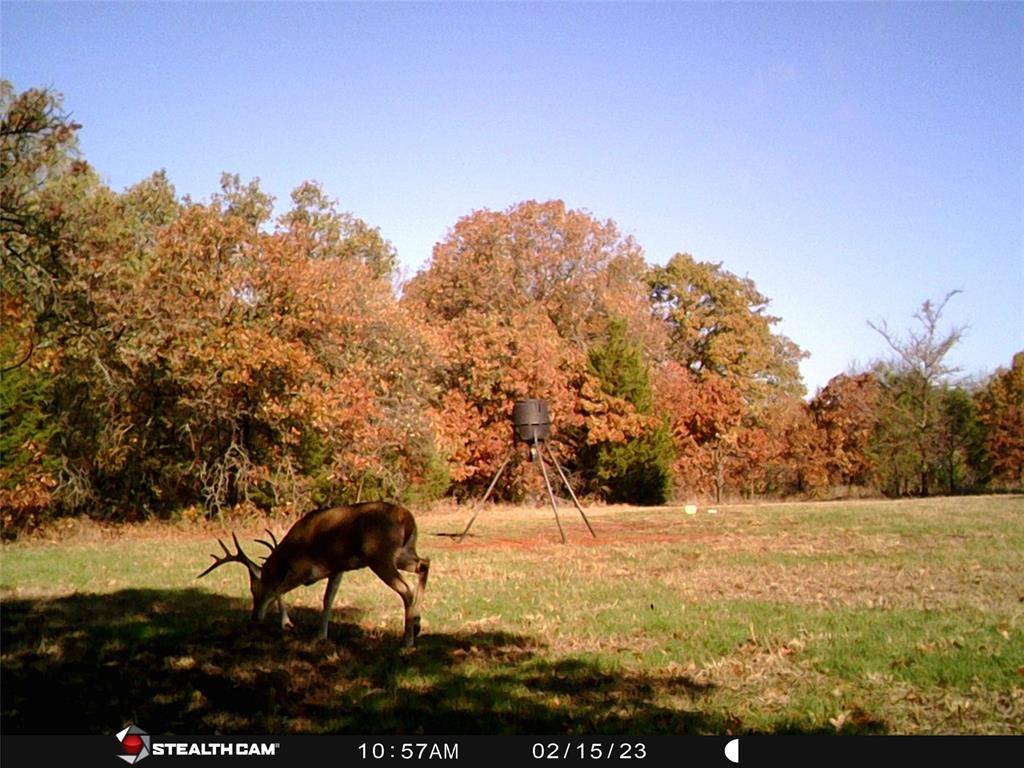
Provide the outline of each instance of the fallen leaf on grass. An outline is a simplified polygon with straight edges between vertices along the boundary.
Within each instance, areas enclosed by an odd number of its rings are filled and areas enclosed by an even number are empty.
[[[829,723],[833,725],[836,731],[840,731],[845,724],[849,716],[849,712],[843,711],[833,718],[829,718]]]
[[[473,630],[495,625],[501,622],[502,616],[500,614],[486,617],[468,622],[463,625],[465,629]]]

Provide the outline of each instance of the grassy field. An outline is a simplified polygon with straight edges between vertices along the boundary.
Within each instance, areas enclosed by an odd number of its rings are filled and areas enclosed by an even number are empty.
[[[1024,731],[1024,497],[986,497],[913,501],[727,506],[688,517],[680,508],[594,508],[587,511],[600,538],[593,541],[572,507],[562,515],[571,543],[561,546],[549,509],[487,508],[463,544],[437,534],[460,530],[469,515],[466,509],[419,513],[420,553],[433,559],[422,634],[414,651],[400,649],[401,607],[398,597],[366,570],[344,576],[328,642],[314,640],[323,584],[291,593],[295,630],[248,626],[250,599],[242,567],[227,566],[195,582],[215,548],[216,527],[181,529],[157,525],[102,531],[88,527],[62,541],[17,543],[3,547],[0,586],[2,606],[2,730],[6,733],[109,733],[131,721],[154,733],[350,732],[355,733],[1019,733]],[[238,534],[258,537],[256,525]]]

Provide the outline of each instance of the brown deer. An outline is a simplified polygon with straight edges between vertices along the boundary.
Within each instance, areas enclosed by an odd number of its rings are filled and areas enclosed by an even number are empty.
[[[225,563],[238,562],[247,567],[253,599],[252,621],[262,621],[270,605],[276,602],[283,628],[291,625],[282,596],[300,585],[311,585],[322,579],[327,579],[319,637],[326,640],[332,606],[343,572],[368,567],[403,599],[405,611],[404,646],[413,646],[420,629],[420,610],[429,570],[429,559],[419,557],[415,550],[417,530],[413,514],[403,507],[386,502],[367,502],[312,511],[298,520],[279,543],[268,529],[273,543],[257,540],[271,550],[261,567],[243,552],[236,535],[231,534],[237,551],[233,553],[218,539],[225,556],[211,555],[215,562],[196,578],[201,578]],[[415,592],[400,574],[400,570],[419,575]]]

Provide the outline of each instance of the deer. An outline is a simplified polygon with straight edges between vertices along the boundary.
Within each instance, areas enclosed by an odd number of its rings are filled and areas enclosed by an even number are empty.
[[[270,530],[266,530],[272,541],[256,540],[270,550],[261,566],[246,555],[233,531],[234,553],[218,538],[224,556],[211,555],[215,562],[195,578],[200,579],[226,563],[239,562],[247,568],[253,602],[251,619],[254,623],[263,621],[270,606],[276,603],[282,629],[292,626],[282,596],[298,587],[327,579],[318,639],[326,640],[332,607],[343,573],[368,567],[402,599],[405,608],[403,646],[412,647],[421,629],[421,605],[429,571],[430,559],[419,557],[415,550],[417,527],[412,513],[402,506],[385,502],[365,502],[315,510],[306,514],[295,523],[279,543]],[[417,574],[418,582],[414,591],[399,571]]]

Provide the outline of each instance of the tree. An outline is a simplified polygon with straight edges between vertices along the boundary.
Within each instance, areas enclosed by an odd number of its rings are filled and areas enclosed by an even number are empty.
[[[593,457],[593,475],[598,487],[609,501],[654,505],[664,503],[669,496],[671,485],[671,467],[674,457],[672,444],[667,424],[661,420],[650,418],[642,433],[633,439],[625,442],[606,441],[592,447],[588,453]],[[589,368],[606,394],[627,401],[640,416],[651,416],[655,404],[648,369],[641,350],[630,338],[626,324],[618,318],[611,320],[606,338],[589,351]],[[583,465],[590,463],[584,458]]]
[[[994,480],[1009,488],[1024,488],[1024,350],[1015,354],[1010,368],[998,371],[977,395],[978,419],[984,428],[984,441]]]
[[[719,502],[727,485],[751,494],[757,489],[777,488],[786,482],[786,450],[782,440],[793,420],[782,414],[794,415],[804,390],[797,363],[805,354],[791,340],[773,330],[780,319],[766,313],[769,302],[750,279],[737,277],[717,264],[698,262],[688,254],[678,253],[663,267],[652,267],[647,276],[653,312],[664,323],[669,341],[666,355],[675,363],[660,370],[661,392],[673,426],[677,455],[677,480],[698,492],[712,492]]]
[[[824,433],[817,427],[811,406],[801,401],[789,401],[779,416],[779,426],[776,433],[780,456],[779,460],[787,475],[780,490],[816,496],[821,494],[829,488],[828,455]]]
[[[351,213],[340,211],[337,202],[326,195],[321,185],[312,181],[306,181],[292,192],[293,208],[282,217],[282,223],[292,231],[306,230],[313,246],[309,257],[320,259],[336,259],[364,265],[375,278],[392,279],[397,267],[397,256],[394,248],[381,234],[379,229],[371,227]]]
[[[870,449],[872,439],[878,427],[881,384],[872,371],[858,374],[841,374],[831,379],[809,404],[816,428],[822,436],[824,454],[829,483],[849,486],[858,485],[872,485],[875,465]]]
[[[118,226],[119,201],[80,157],[75,136],[78,127],[63,110],[61,97],[47,90],[31,89],[17,95],[9,82],[0,82],[3,116],[0,125],[0,215],[3,221],[3,279],[0,288],[6,319],[17,318],[9,327],[17,339],[3,365],[9,369],[26,366],[33,384],[25,396],[35,405],[32,419],[47,436],[44,464],[60,467],[53,489],[54,503],[74,507],[95,497],[84,462],[91,462],[99,449],[97,418],[86,396],[102,398],[102,386],[109,382],[109,371],[116,363],[112,354],[123,331],[124,295],[107,287],[125,285],[131,278],[133,268],[126,228]],[[12,422],[26,417],[26,411],[9,412],[6,427],[18,433],[23,425]],[[83,461],[66,460],[69,456],[82,457]]]
[[[738,387],[726,378],[710,372],[699,377],[687,368],[674,361],[669,361],[657,372],[656,385],[658,408],[667,418],[676,453],[675,474],[677,484],[693,493],[712,494],[720,502],[732,469],[743,454],[741,438],[749,410]]]
[[[8,300],[23,306],[27,323],[19,328],[29,335],[21,340],[27,358],[43,339],[60,327],[65,335],[88,325],[91,315],[88,298],[83,292],[75,269],[80,262],[75,236],[85,216],[84,202],[97,185],[97,178],[80,158],[76,136],[79,125],[72,122],[63,110],[61,97],[45,89],[31,89],[17,95],[10,82],[0,79],[0,104],[3,114],[0,124],[0,215],[3,243],[3,291]]]
[[[730,380],[753,405],[777,395],[801,396],[804,391],[798,367],[799,360],[806,356],[790,339],[772,330],[780,319],[766,313],[769,299],[761,294],[751,279],[739,277],[723,269],[721,264],[698,262],[689,254],[678,253],[663,267],[651,268],[648,279],[653,307],[668,327],[670,340],[669,351],[672,358],[698,376],[712,375]]]
[[[930,481],[936,470],[936,432],[939,422],[940,385],[960,369],[945,363],[946,357],[963,336],[966,326],[955,326],[946,331],[940,330],[942,315],[948,303],[959,291],[951,291],[938,303],[926,299],[914,317],[920,327],[909,331],[903,339],[884,322],[877,324],[869,321],[868,325],[882,336],[896,355],[881,378],[886,398],[883,427],[888,433],[888,442],[910,440],[912,444],[913,462],[918,479],[917,491],[922,495],[929,495]]]
[[[200,497],[210,510],[245,500],[264,506],[354,499],[364,486],[371,492],[399,497],[427,468],[434,452],[429,423],[423,416],[418,340],[392,293],[390,275],[376,273],[371,265],[345,257],[343,239],[336,238],[337,253],[325,253],[321,230],[286,214],[279,228],[265,232],[266,198],[255,183],[245,185],[226,175],[224,193],[207,205],[190,205],[158,236],[151,266],[132,294],[133,315],[123,341],[132,351],[122,400],[120,412],[132,421],[134,441],[117,443],[119,451],[144,453],[132,465],[153,467],[146,485],[167,491],[180,488],[177,500]]]
[[[730,472],[730,482],[734,487],[746,489],[748,497],[791,494],[818,495],[828,487],[827,461],[823,435],[816,427],[809,405],[798,398],[777,399],[754,419],[747,417],[745,428],[739,434],[740,453]]]
[[[981,485],[988,473],[983,427],[979,421],[977,404],[967,389],[958,386],[945,388],[940,392],[939,405],[939,422],[937,430],[938,449],[941,460],[938,466],[938,477],[950,495]]]
[[[477,492],[488,482],[510,446],[509,416],[515,399],[540,396],[550,402],[562,451],[570,470],[577,470],[575,458],[584,446],[624,441],[640,434],[644,424],[628,401],[607,394],[588,367],[588,349],[604,340],[612,317],[624,318],[645,355],[659,344],[660,328],[650,318],[643,281],[644,266],[641,251],[632,239],[621,236],[612,222],[600,222],[585,212],[568,209],[562,201],[526,201],[501,212],[481,210],[464,217],[434,249],[431,263],[405,286],[402,305],[421,322],[434,350],[437,424],[442,451],[450,457],[451,474],[463,493]],[[533,475],[514,467],[499,492],[510,498],[521,494]]]
[[[304,184],[293,196],[296,208],[272,223],[273,200],[257,184],[228,173],[207,205],[180,200],[162,171],[118,194],[103,185],[78,153],[74,131],[56,95],[38,89],[19,94],[3,82],[2,157],[3,279],[0,303],[6,333],[0,348],[0,416],[3,420],[0,506],[25,511],[17,521],[5,514],[4,524],[23,525],[38,507],[125,519],[202,503],[211,511],[246,499],[267,508],[356,498],[360,493],[398,497],[443,491],[448,479],[437,459],[431,421],[425,410],[427,346],[392,291],[394,252],[376,230],[336,207],[315,183]]]
[[[59,465],[51,451],[51,443],[56,431],[56,422],[50,408],[52,396],[53,376],[47,365],[47,356],[19,348],[21,341],[29,335],[23,330],[25,323],[20,306],[8,296],[3,296],[0,305],[0,322],[4,329],[4,336],[0,343],[0,529],[5,537],[18,530],[31,527],[43,516],[53,501],[53,490]]]

